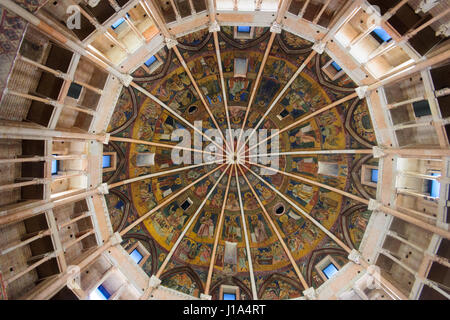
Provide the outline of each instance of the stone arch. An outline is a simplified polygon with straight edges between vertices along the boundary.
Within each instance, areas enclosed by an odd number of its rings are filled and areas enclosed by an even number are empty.
[[[275,274],[270,275],[264,282],[259,289],[258,294],[258,298],[261,299],[263,298],[264,294],[268,288],[272,283],[276,281],[280,281],[284,282],[288,284],[292,287],[299,291],[299,296],[301,296],[303,291],[305,288],[297,281],[293,279],[278,273],[273,273]]]
[[[239,287],[241,294],[243,293],[248,297],[251,299],[252,295],[250,288],[249,288],[240,280],[236,277],[232,276],[234,277],[230,277],[224,278],[216,282],[211,286],[211,290],[210,291],[212,295],[212,299],[215,300],[219,300],[218,293],[219,289],[221,285],[231,285]]]
[[[160,280],[161,278],[162,284],[163,286],[165,281],[170,279],[176,275],[180,275],[184,274],[190,278],[191,280],[195,285],[198,290],[198,296],[205,291],[204,290],[203,284],[199,276],[198,275],[191,267],[187,266],[180,266],[182,267],[177,267],[167,271],[161,275]],[[184,291],[183,288],[172,288],[178,291],[180,291],[190,295],[194,295],[192,293],[188,292],[186,287]]]
[[[312,279],[313,274],[314,266],[322,259],[327,255],[339,255],[344,256],[347,260],[347,254],[345,250],[340,248],[322,248],[313,251],[308,261],[307,266],[307,273],[306,280],[309,286],[312,286],[313,281],[313,277]]]
[[[158,265],[157,263],[158,259],[156,247],[153,239],[143,234],[132,233],[128,233],[123,236],[123,240],[131,239],[135,239],[139,241],[149,250],[151,262],[150,264],[145,264],[144,267],[147,265],[151,266],[147,270],[144,268],[144,271],[150,276],[156,273]]]

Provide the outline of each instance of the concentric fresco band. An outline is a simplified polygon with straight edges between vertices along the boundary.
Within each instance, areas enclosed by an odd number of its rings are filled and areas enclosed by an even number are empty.
[[[246,220],[244,224],[241,219],[235,178],[232,179],[228,197],[224,200],[227,178],[221,181],[177,248],[167,270],[188,266],[205,282],[222,205],[225,201],[224,221],[218,246],[213,279],[220,282],[221,275],[237,279],[249,287],[249,268],[246,255],[243,225],[247,227],[255,275],[260,283],[270,278],[282,287],[281,291],[291,297],[300,296],[301,288],[293,284],[296,276],[279,240],[263,214],[249,187],[241,176],[240,183]],[[242,40],[238,43],[232,40],[232,28],[224,27],[219,35],[223,71],[231,125],[233,129],[241,129],[249,98],[267,45],[266,28],[255,28],[256,37],[251,42]],[[280,135],[280,152],[340,149],[361,147],[356,134],[360,133],[373,142],[374,136],[370,121],[353,123],[351,128],[346,126],[345,117],[348,106],[344,105],[332,109]],[[280,231],[294,258],[305,274],[311,262],[311,254],[319,250],[324,251],[336,247],[323,232],[306,219],[289,204],[247,172],[247,177]],[[312,44],[287,32],[283,32],[269,54],[245,129],[251,129],[261,119],[269,106],[309,53]],[[159,264],[163,261],[197,208],[222,172],[217,171],[166,205],[151,219],[144,220],[145,229],[139,227],[134,230],[156,241]],[[342,97],[342,93],[320,85],[318,80],[328,77],[316,68],[313,59],[278,102],[274,110],[263,123],[261,129],[279,129],[309,113]],[[222,131],[226,134],[227,122],[214,43],[207,28],[178,39],[180,51],[204,95]],[[143,86],[190,122],[201,121],[204,129],[215,127],[211,117],[206,113],[198,95],[184,69],[167,49],[162,49],[158,54],[164,62],[154,73],[165,71],[165,75],[154,81],[142,82]],[[363,223],[339,226],[340,213],[352,204],[340,195],[315,186],[310,186],[280,174],[266,176],[265,179],[328,229],[337,232],[346,228],[345,234],[364,233]],[[124,90],[109,126],[111,131],[132,116],[134,107],[138,109],[133,125],[118,135],[144,140],[171,142],[172,131],[186,127],[149,98],[137,92],[137,101],[133,102]],[[353,188],[349,173],[358,155],[305,155],[280,156],[278,168],[342,189]],[[184,171],[171,175],[139,181],[122,190],[129,195],[137,216],[141,216],[166,198],[213,169],[216,164]],[[134,144],[126,147],[127,172],[122,172],[118,179],[153,173],[174,168],[170,151],[155,147]],[[164,280],[166,284],[188,293],[190,284],[196,288],[193,292],[199,294],[198,286],[187,273],[178,274]],[[155,167],[142,167],[137,164],[136,155],[155,152]],[[236,62],[243,58],[247,59],[245,77],[236,77]],[[227,258],[224,254],[226,243],[237,243],[235,255]],[[347,260],[345,253],[329,252],[342,266]],[[367,106],[361,101],[355,101],[359,113],[368,115]],[[310,281],[318,286],[322,281],[313,267]],[[142,79],[152,77],[139,68],[134,76]],[[352,80],[342,79],[333,85],[338,89],[342,85],[349,86]],[[268,296],[274,284],[266,283],[263,295]],[[369,216],[365,215],[360,217],[367,223]],[[319,57],[326,61],[326,54]],[[252,170],[260,170],[255,166],[251,166]]]

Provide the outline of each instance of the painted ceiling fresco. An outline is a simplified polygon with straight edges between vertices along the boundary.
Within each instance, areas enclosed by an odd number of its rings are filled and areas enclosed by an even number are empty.
[[[340,149],[368,149],[377,143],[366,102],[356,98],[320,114],[283,133],[280,138],[280,152]],[[244,173],[255,190],[288,247],[308,284],[316,288],[324,282],[314,266],[325,257],[330,255],[341,268],[347,261],[347,254],[320,230],[277,194],[248,171]],[[239,178],[258,294],[261,299],[288,299],[301,296],[303,289],[276,235],[244,179]],[[196,296],[202,293],[206,280],[216,230],[227,183],[226,174],[182,240],[161,279],[163,285]],[[278,173],[263,178],[354,249],[359,247],[371,213],[367,208],[337,193],[307,184]],[[155,274],[186,225],[223,171],[219,170],[194,186],[133,229],[124,238],[124,247],[129,248],[139,240],[152,255],[142,267],[149,275]],[[333,81],[321,69],[331,58],[324,54],[316,55],[281,98],[260,127],[270,129],[281,129],[316,110],[353,92],[356,86],[346,75]],[[268,28],[255,28],[254,38],[249,40],[234,40],[233,27],[222,27],[219,37],[222,64],[232,128],[240,128],[270,34]],[[168,195],[176,192],[217,166],[210,165],[138,182],[112,189],[106,198],[114,231],[119,231],[163,201]],[[189,121],[203,120],[203,127],[214,128],[213,124],[188,76],[173,52],[165,48],[157,53],[163,63],[149,75],[142,67],[133,72],[134,80]],[[371,156],[352,154],[308,154],[293,156],[281,156],[280,169],[366,198],[373,197],[376,190],[361,183],[362,165],[379,165]],[[241,298],[251,299],[249,272],[235,176],[232,177],[215,264],[211,290],[213,298],[218,296],[221,283],[240,286]],[[170,136],[173,131],[186,126],[150,99],[130,87],[123,89],[108,129],[111,135],[158,142],[170,143]],[[312,43],[284,31],[276,37],[262,75],[246,127],[253,128],[311,51]],[[223,131],[227,126],[218,66],[212,34],[206,28],[178,39],[180,50],[220,126]],[[171,150],[136,144],[112,142],[103,150],[117,153],[117,171],[104,173],[104,181],[110,183],[145,174],[176,168],[171,159]],[[137,167],[136,157],[137,153],[155,153],[155,166]],[[248,58],[247,77],[234,77],[235,60],[239,58]],[[234,254],[225,254],[225,242],[238,243]],[[329,170],[319,174],[319,164],[329,164]],[[181,205],[189,198],[192,203],[186,208]],[[251,165],[252,170],[258,173],[261,168]]]

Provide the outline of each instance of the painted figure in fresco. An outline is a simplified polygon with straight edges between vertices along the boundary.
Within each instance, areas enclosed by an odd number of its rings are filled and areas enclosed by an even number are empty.
[[[314,189],[311,187],[301,184],[296,184],[290,183],[288,186],[288,191],[291,191],[294,197],[298,198],[300,201],[301,199],[300,203],[304,206],[306,205],[311,201],[314,194]]]
[[[231,122],[234,124],[240,124],[244,118],[243,113],[244,115],[243,110],[235,107],[234,108],[230,107],[230,112]]]
[[[272,194],[269,189],[264,186],[260,185],[262,184],[257,184],[255,187],[261,194],[264,200],[267,200],[271,198]]]
[[[186,109],[196,101],[194,94],[189,90],[184,90],[177,93],[174,100],[170,104],[171,107],[183,113],[187,110]]]
[[[178,92],[184,89],[184,86],[182,81],[178,74],[175,74],[167,80],[167,89],[173,92],[174,93]]]
[[[179,40],[181,43],[193,46],[199,44],[205,37],[207,33],[206,30],[198,30],[200,31],[193,32],[184,36],[180,39]]]
[[[316,161],[314,161],[314,158],[302,158],[302,159],[298,161],[294,161],[298,159],[294,159],[292,163],[292,168],[298,172],[305,174],[312,175],[313,175],[317,174],[318,170],[318,165]]]
[[[215,116],[217,121],[219,124],[220,125],[225,124],[226,116],[225,112],[221,111],[217,112]]]
[[[344,129],[340,126],[335,124],[338,120],[334,112],[329,111],[329,112],[324,113],[319,116],[320,122],[322,124],[320,129],[322,137],[323,143],[326,143],[331,146],[338,146],[339,139],[339,135]]]
[[[167,237],[166,239],[166,243],[170,243],[173,237],[176,232],[175,231],[174,226],[167,222],[165,215],[159,211],[155,214],[154,219],[154,223],[153,225],[157,233],[162,237]]]
[[[185,261],[188,259],[188,256],[190,248],[190,242],[189,240],[185,238],[180,244],[178,250],[177,249],[179,258]]]
[[[195,79],[201,79],[204,75],[204,68],[201,61],[204,58],[200,59],[199,59],[192,62],[193,65],[192,66],[190,65],[192,75],[193,75]]]
[[[274,243],[272,247],[273,261],[274,264],[282,261],[285,257],[283,250],[279,244],[280,243]]]
[[[304,100],[300,94],[296,92],[292,92],[281,101],[281,105],[285,106],[285,109],[292,114],[294,118],[296,118],[304,114],[310,110],[311,109],[311,105]]]
[[[208,190],[208,188],[211,182],[208,180],[206,180],[205,183],[204,183],[200,185],[196,188],[194,193],[199,197],[204,197],[206,194]]]
[[[273,288],[268,288],[265,292],[263,296],[264,300],[277,300],[279,299],[277,294]]]
[[[224,250],[224,246],[218,246],[217,250],[217,254],[216,258],[215,265],[219,267],[223,267]]]
[[[198,252],[198,247],[199,249],[198,244],[193,242],[190,247],[189,251],[188,256],[189,259],[194,260]]]
[[[281,222],[281,227],[284,233],[287,235],[291,233],[295,230],[296,224],[289,220],[288,216],[283,214],[283,215],[279,217],[279,221]]]
[[[215,60],[214,56],[207,56],[206,58],[205,56],[205,61],[207,68],[206,68],[209,74],[217,74],[218,72],[216,58]]]
[[[176,274],[174,275],[170,278],[163,281],[163,284],[168,287],[185,293],[187,294],[194,295],[197,289],[195,284],[189,276],[184,273],[182,274]]]
[[[246,100],[246,96],[248,95],[248,92],[246,92],[247,86],[248,88],[249,83],[248,79],[244,78],[232,78],[228,80],[229,88],[229,92],[231,96],[232,99],[236,101],[242,101]]]
[[[165,189],[176,185],[180,185],[181,183],[182,182],[180,177],[178,176],[168,176],[170,177],[159,178],[158,181],[157,185],[158,185],[160,189]],[[173,187],[172,190],[174,189]]]
[[[313,271],[312,274],[312,278],[313,282],[317,285],[315,286],[319,286],[323,283],[323,279],[318,275],[316,271]]]
[[[209,246],[205,244],[202,244],[199,253],[199,258],[201,262],[205,263],[209,262],[211,254],[211,250]]]
[[[156,91],[156,95],[163,101],[165,102],[169,100],[170,98],[170,93],[167,87],[168,84],[167,81],[166,81],[159,86]]]
[[[217,100],[216,97],[220,90],[219,84],[218,84],[217,80],[216,80],[210,79],[212,80],[202,82],[200,87],[203,93],[208,99],[211,104],[212,100],[211,99]],[[216,102],[218,101],[213,101]]]
[[[298,130],[295,134],[289,137],[289,141],[295,146],[295,144],[299,146],[303,146],[303,144],[309,143],[313,143],[312,147],[316,141],[315,132],[313,131],[303,132],[302,130]]]
[[[240,229],[238,224],[239,222],[238,221],[239,217],[230,217],[227,224],[225,226],[225,238],[229,241],[234,241],[238,239],[239,236],[240,238]]]
[[[144,101],[143,107],[141,107],[141,111],[139,114],[139,118],[143,125],[139,125],[138,135],[139,139],[146,140],[150,140],[154,132],[154,128],[156,128],[156,123],[160,116],[161,112],[161,108],[158,104],[154,104],[149,98]]]
[[[239,209],[239,204],[237,199],[236,198],[236,194],[232,192],[230,192],[228,196],[227,204],[226,205],[226,209],[228,210],[235,211]]]
[[[335,214],[336,212],[337,207],[339,204],[337,201],[323,195],[323,193],[319,193],[319,198],[317,202],[315,209],[310,213],[314,216],[313,217],[320,221],[322,221],[327,220],[329,215]]]
[[[300,238],[295,235],[294,236],[294,237],[289,238],[288,243],[289,248],[294,252],[298,252],[304,248],[303,244]]]
[[[144,206],[150,209],[157,205],[156,204],[156,203],[154,195],[151,189],[151,185],[147,183],[140,183],[139,186],[139,204],[140,206]]]
[[[264,223],[255,215],[254,215],[252,216],[251,217],[251,223],[255,236],[256,242],[260,243],[263,242],[267,239],[268,239],[268,236],[265,229]]]
[[[244,208],[248,210],[250,210],[254,209],[258,207],[258,204],[256,200],[250,192],[246,192],[244,195]]]
[[[299,294],[291,285],[283,281],[281,281],[280,284],[280,299],[290,299],[298,296]]]
[[[301,235],[302,239],[307,242],[312,243],[318,235],[318,232],[315,226],[313,226],[310,222],[306,221],[303,225],[302,227],[302,231],[299,232],[299,235]]]
[[[211,205],[215,207],[220,207],[223,201],[223,194],[222,196],[223,190],[219,188],[213,197],[211,201]]]
[[[213,236],[214,224],[212,219],[211,218],[211,214],[210,212],[206,212],[204,216],[200,219],[200,223],[201,223],[200,227],[197,233],[198,236],[201,237],[211,237]]]
[[[323,209],[326,212],[330,212],[335,213],[336,211],[337,206],[339,205],[338,201],[335,200],[328,197],[322,193],[320,193],[319,200],[317,204],[317,208],[319,209]]]
[[[269,246],[270,247],[258,248],[258,252],[256,257],[256,261],[261,265],[270,265],[273,263],[273,259],[271,247]]]
[[[177,208],[175,212],[168,217],[167,220],[174,228],[179,230],[183,227],[184,223],[187,218],[187,216],[182,214],[184,213],[184,212],[182,208]]]
[[[248,59],[248,72],[257,72],[257,68],[258,68],[260,64],[259,61],[261,61],[261,57],[258,55],[253,55],[252,53]]]
[[[238,265],[240,270],[242,271],[246,271],[247,269],[247,262],[245,250],[244,248],[239,248],[238,251]]]
[[[165,119],[165,121],[163,117],[159,118],[158,119],[155,124],[155,132],[158,133],[168,135],[170,135],[174,129],[175,124],[173,118],[170,116],[169,116]]]

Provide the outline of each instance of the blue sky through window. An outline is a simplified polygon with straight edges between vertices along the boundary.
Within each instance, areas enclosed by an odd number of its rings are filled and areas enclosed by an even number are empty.
[[[371,169],[371,182],[373,182],[377,183],[378,181],[378,169]]]
[[[54,175],[58,173],[59,165],[59,161],[57,160],[52,160],[51,174]]]
[[[337,72],[338,70],[338,72],[342,70],[342,69],[334,60],[331,64],[335,69]]]
[[[151,56],[145,63],[146,66],[149,67],[157,60],[155,56]]]
[[[111,167],[111,155],[103,155],[102,166],[103,168],[107,168]]]
[[[104,285],[100,285],[99,287],[92,291],[89,295],[89,299],[92,300],[108,300],[111,295],[103,286]]]
[[[435,180],[428,180],[430,181],[429,188],[430,196],[433,197],[438,198],[440,193],[440,185],[439,181]],[[431,173],[431,176],[439,177],[440,175],[440,173],[433,172],[435,173]]]
[[[329,279],[333,276],[339,271],[333,263],[331,263],[328,265],[322,270],[328,280]]]
[[[125,18],[120,18],[117,20],[111,25],[112,29],[116,29],[118,27],[124,22],[125,22]],[[129,17],[128,13],[127,12],[126,16]]]
[[[238,32],[245,33],[250,33],[251,27],[249,26],[238,26],[237,29]]]
[[[392,38],[384,29],[380,27],[376,27],[373,31],[373,35],[374,34],[380,38],[383,42],[387,42],[391,40]]]
[[[131,257],[138,265],[139,263],[142,259],[143,257],[140,252],[136,249],[134,249],[130,254]]]
[[[224,293],[223,296],[223,300],[236,300],[236,295],[231,293]]]

